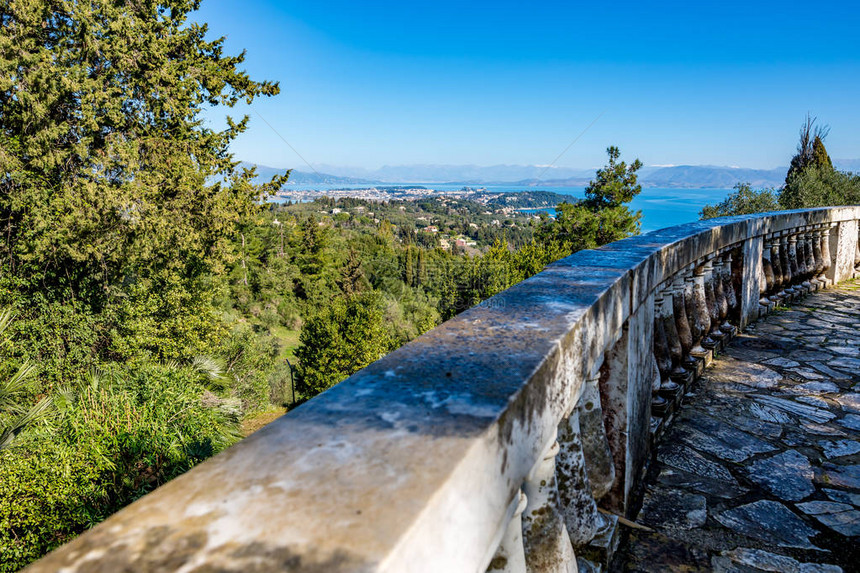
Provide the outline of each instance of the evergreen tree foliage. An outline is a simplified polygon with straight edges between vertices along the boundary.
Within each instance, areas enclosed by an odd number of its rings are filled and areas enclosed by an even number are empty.
[[[596,176],[586,188],[584,200],[573,204],[565,203],[558,206],[556,220],[547,221],[536,231],[536,238],[552,251],[549,258],[558,255],[563,256],[579,250],[592,248],[639,233],[641,212],[632,212],[627,204],[642,191],[635,174],[643,165],[637,158],[630,166],[620,160],[620,150],[612,145],[606,150],[609,157],[607,165],[597,171]]]
[[[190,0],[132,3],[97,0],[90,2],[9,0],[0,11],[0,143],[0,304],[12,305],[23,317],[19,324],[40,331],[29,342],[33,348],[43,347],[43,358],[54,362],[58,352],[69,372],[79,353],[122,354],[131,348],[144,349],[160,357],[188,357],[214,341],[218,329],[206,300],[213,296],[205,277],[224,268],[234,254],[231,240],[236,224],[256,209],[258,199],[280,184],[253,185],[253,172],[236,168],[227,146],[247,125],[248,118],[228,119],[224,132],[205,127],[201,114],[204,108],[277,94],[278,84],[254,81],[239,68],[244,57],[223,54],[223,39],[207,40],[207,28],[188,19],[199,2]],[[63,326],[56,321],[67,313],[88,315],[96,331],[91,339],[69,340],[66,348],[44,348],[42,342]],[[174,340],[169,348],[162,347],[164,329],[147,326],[166,320]],[[147,295],[155,290],[169,295],[153,299]],[[204,303],[185,306],[190,299]]]
[[[383,319],[380,296],[371,293],[337,298],[327,307],[306,322],[301,332],[300,345],[296,353],[299,360],[299,391],[308,398],[323,391],[384,355],[391,349],[392,341]]]
[[[739,183],[734,186],[734,191],[723,201],[715,205],[707,205],[700,211],[700,219],[707,219],[719,217],[752,214],[780,210],[779,193],[773,189],[766,189],[756,190],[752,189],[749,183]]]

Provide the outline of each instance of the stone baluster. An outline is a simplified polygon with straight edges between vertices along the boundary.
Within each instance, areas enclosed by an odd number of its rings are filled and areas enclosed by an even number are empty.
[[[671,404],[679,397],[681,388],[678,382],[685,383],[687,374],[681,363],[682,357],[682,352],[672,314],[671,301],[668,297],[668,293],[664,290],[655,295],[654,336],[654,353],[657,361],[661,379],[659,394]]]
[[[834,224],[825,224],[822,230],[822,237],[821,244],[823,267],[821,276],[828,285],[829,281],[826,276],[828,272],[832,267],[833,263],[830,247],[830,234]]]
[[[815,261],[814,276],[820,287],[826,286],[826,282],[824,281],[822,276],[825,266],[822,249],[822,240],[823,232],[820,226],[815,229],[813,236],[813,252]]]
[[[527,502],[522,518],[523,526],[523,540],[526,569],[529,573],[577,573],[576,561],[565,521],[562,514],[556,478],[556,458],[560,452],[560,443],[554,436],[527,477],[523,487]],[[580,435],[575,435],[577,446],[581,454],[581,444]],[[581,465],[581,470],[584,476],[584,461]]]
[[[821,287],[820,282],[817,277],[819,273],[820,254],[817,250],[818,246],[818,237],[817,239],[818,230],[817,225],[809,226],[807,237],[807,249],[809,254],[808,265],[808,279],[814,291]]]
[[[604,425],[597,378],[593,378],[584,385],[582,395],[568,417],[563,420],[559,427],[558,438],[560,449],[556,459],[560,510],[572,546],[579,547],[587,545],[594,537],[609,527],[610,523],[597,509],[597,501],[609,492],[615,480],[614,466]]]
[[[732,278],[732,259],[731,252],[728,251],[722,256],[721,275],[717,278],[722,282],[724,295],[726,300],[726,314],[724,318],[723,323],[720,327],[722,331],[732,335],[736,332],[736,328],[730,322],[732,318],[737,316],[738,310],[738,301],[737,296]]]
[[[719,330],[720,321],[716,298],[714,290],[714,270],[712,260],[707,260],[704,264],[704,281],[705,295],[709,320],[709,328],[707,332],[707,338],[713,341],[711,347],[715,347],[725,335]]]
[[[777,304],[780,300],[780,293],[784,283],[781,250],[778,236],[770,236],[771,259],[774,276],[774,285],[771,291],[770,299]]]
[[[789,282],[790,286],[788,290],[795,296],[800,294],[800,289],[796,288],[796,285],[799,279],[799,273],[796,243],[797,245],[797,238],[796,234],[790,233],[787,238],[788,246],[788,261],[790,270],[791,278]]]
[[[858,241],[855,245],[855,250],[854,263],[855,271],[860,272],[860,237],[858,237]],[[857,223],[860,224],[860,222]]]
[[[673,279],[672,289],[672,298],[673,314],[683,354],[682,359],[685,369],[694,371],[696,367],[696,361],[694,357],[690,356],[690,352],[693,346],[693,340],[686,311],[686,297],[684,277],[684,272],[678,272]]]
[[[740,298],[738,294],[734,279],[734,260],[732,255],[732,251],[727,251],[724,256],[723,276],[724,284],[724,290],[727,299],[730,317],[735,317],[740,310]]]
[[[658,416],[662,416],[671,404],[671,401],[679,386],[671,380],[672,363],[668,340],[662,319],[664,312],[664,300],[660,297],[655,297],[655,304],[653,330],[653,354],[658,369],[660,382],[656,390],[656,397],[654,394],[655,390],[652,386],[652,412]]]
[[[760,295],[774,292],[775,282],[774,267],[772,261],[772,252],[773,244],[772,239],[765,239],[764,246],[762,253],[762,272],[764,280],[760,283]],[[773,302],[765,296],[761,296],[760,301],[761,305],[769,307]]]
[[[689,377],[689,373],[683,365],[684,351],[680,340],[680,336],[674,314],[674,289],[672,283],[668,283],[659,295],[662,299],[662,312],[661,319],[664,325],[664,329],[668,342],[672,365],[671,376],[672,380],[683,384],[687,382]]]
[[[795,254],[797,273],[796,281],[799,283],[805,281],[807,272],[806,261],[805,245],[803,228],[801,228],[799,232],[793,235],[793,239],[795,242]]]
[[[807,243],[808,227],[801,227],[800,231],[797,235],[797,272],[799,276],[800,287],[806,295],[812,291],[812,283],[809,282],[809,272],[810,268],[809,261],[809,252],[806,247]]]
[[[789,255],[789,242],[787,234],[783,231],[778,238],[780,244],[779,249],[780,262],[782,271],[782,279],[781,290],[779,294],[780,298],[790,299],[793,293],[791,290],[791,285],[793,278]]]
[[[814,231],[808,227],[804,237],[804,241],[806,257],[806,273],[805,280],[811,284],[814,279],[815,273],[816,263],[814,255],[814,247],[813,243],[814,239]]]
[[[508,512],[511,516],[499,546],[487,569],[487,573],[526,573],[527,570],[523,539],[523,529],[522,516],[527,504],[527,498],[523,492],[519,491],[515,497]]]
[[[722,256],[718,256],[715,260],[714,264],[713,277],[715,301],[717,307],[719,324],[718,327],[724,333],[723,326],[726,322],[728,315],[728,301],[725,293],[723,276],[723,272],[724,261]]]
[[[693,335],[694,346],[691,354],[703,356],[707,353],[706,347],[710,346],[712,349],[715,344],[713,340],[708,338],[707,334],[710,329],[710,316],[708,312],[705,289],[704,266],[697,266],[693,272],[693,287],[691,296],[693,309],[690,318],[691,331]]]
[[[580,428],[582,433],[582,440],[588,478],[591,485],[592,493],[595,500],[599,501],[611,490],[616,478],[613,457],[604,423],[604,417],[599,386],[599,368],[598,374],[586,381],[579,403]]]

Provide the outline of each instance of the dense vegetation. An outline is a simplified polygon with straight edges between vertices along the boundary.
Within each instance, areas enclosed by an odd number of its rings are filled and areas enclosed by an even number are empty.
[[[224,131],[211,130],[201,119],[204,109],[277,94],[277,83],[253,81],[240,67],[244,57],[224,55],[221,40],[208,40],[206,27],[189,19],[199,2],[190,0],[132,3],[10,0],[0,8],[0,329],[0,571],[15,570],[95,524],[128,503],[240,439],[241,424],[257,414],[305,400],[446,319],[540,270],[549,261],[638,231],[638,217],[625,206],[637,192],[638,160],[628,167],[615,148],[582,202],[559,205],[557,218],[519,213],[510,204],[439,199],[375,204],[348,199],[291,205],[266,204],[265,198],[283,184],[282,176],[262,184],[229,155],[229,143],[246,128],[248,118],[227,119]],[[529,199],[541,207],[555,198],[541,196]]]
[[[786,176],[785,185],[780,189],[765,189],[755,190],[745,183],[736,184],[734,193],[717,205],[704,207],[700,214],[702,219],[734,215],[741,215],[785,209],[796,209],[840,205],[860,204],[860,175],[836,170],[823,144],[830,128],[815,125],[815,119],[808,116],[801,128],[798,146]]]

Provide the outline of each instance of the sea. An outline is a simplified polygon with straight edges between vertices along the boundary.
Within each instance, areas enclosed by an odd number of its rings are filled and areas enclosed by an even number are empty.
[[[632,201],[631,208],[642,212],[641,229],[643,233],[698,220],[701,209],[706,205],[713,205],[724,200],[733,189],[707,188],[686,189],[678,188],[643,188],[642,192]],[[564,187],[542,186],[531,187],[496,185],[476,185],[472,187],[485,189],[489,192],[497,192],[546,191],[578,198],[584,198],[585,187]],[[456,191],[462,189],[463,185],[449,185],[430,183],[386,183],[379,186],[420,186],[440,191]],[[310,185],[298,187],[296,189],[323,191],[334,189],[343,189],[349,186],[341,185]]]

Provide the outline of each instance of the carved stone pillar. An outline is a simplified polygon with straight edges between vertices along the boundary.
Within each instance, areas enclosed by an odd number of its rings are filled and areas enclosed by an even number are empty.
[[[657,315],[663,323],[668,344],[670,357],[672,366],[670,376],[675,382],[686,382],[689,372],[684,368],[683,361],[684,353],[677,328],[674,313],[674,301],[672,284],[670,284],[658,295],[662,300],[661,308],[662,312]]]
[[[723,271],[724,262],[722,256],[718,256],[715,260],[713,273],[714,295],[718,313],[719,327],[722,331],[722,325],[726,322],[728,314],[728,303],[724,288]]]
[[[784,280],[781,251],[778,236],[772,236],[769,240],[769,244],[771,252],[771,259],[774,276],[774,285],[770,292],[771,294],[771,298],[774,302],[778,301],[779,297],[778,293],[782,290]]]
[[[556,457],[560,452],[559,443],[553,439],[527,477],[523,489],[528,501],[523,516],[523,529],[524,549],[527,571],[531,573],[577,573],[576,561],[567,528],[560,509],[559,496],[556,479]],[[584,474],[584,462],[579,470]],[[579,448],[581,458],[581,444]]]
[[[727,303],[728,309],[729,320],[736,319],[740,309],[740,299],[737,292],[733,278],[733,258],[730,250],[723,256],[723,288]]]
[[[511,516],[501,542],[491,562],[487,569],[487,573],[526,573],[527,569],[524,549],[523,536],[522,514],[527,504],[527,497],[520,490],[512,503]]]
[[[806,259],[806,269],[805,280],[809,281],[814,278],[815,274],[816,263],[814,255],[813,241],[814,233],[811,229],[808,228],[804,236],[804,240]]]
[[[815,263],[813,275],[815,280],[822,286],[824,286],[821,276],[824,271],[824,263],[822,251],[822,238],[823,234],[821,228],[816,228],[813,233],[812,245],[813,251],[813,255]]]
[[[854,261],[855,271],[860,271],[860,238],[858,238],[858,242],[855,245],[855,252]]]
[[[691,318],[691,328],[694,338],[694,346],[692,350],[693,354],[703,354],[707,353],[706,346],[710,345],[712,348],[715,344],[713,340],[706,337],[710,329],[710,316],[708,310],[706,298],[704,269],[703,265],[695,268],[693,275],[693,288],[692,292],[693,310],[693,315]]]
[[[568,418],[564,419],[559,427],[558,440],[560,448],[556,461],[557,465],[559,505],[568,537],[573,546],[581,547],[589,543],[601,529],[607,526],[607,521],[598,511],[588,474],[583,446],[579,407],[575,407]]]
[[[795,243],[795,256],[797,272],[797,281],[800,282],[805,280],[807,272],[804,233],[802,229],[792,237]]]
[[[672,371],[672,360],[670,350],[670,344],[665,329],[663,318],[666,314],[664,300],[661,296],[655,295],[655,311],[653,327],[653,341],[654,357],[658,369],[660,383],[656,390],[656,396],[652,395],[652,412],[658,416],[662,416],[670,405],[678,391],[678,384],[670,379]]]
[[[831,231],[834,225],[827,223],[822,230],[822,239],[821,244],[823,267],[822,275],[824,276],[826,280],[830,279],[829,272],[833,265],[832,255],[830,247]]]
[[[797,238],[795,234],[788,235],[788,260],[791,277],[789,284],[793,287],[799,278],[799,273],[797,253],[796,246],[797,242]]]
[[[783,297],[789,297],[793,294],[790,288],[792,283],[793,277],[789,255],[789,241],[787,236],[784,232],[779,238],[779,253],[782,272],[782,290],[779,294]]]
[[[679,272],[674,276],[672,287],[672,293],[673,313],[675,320],[683,355],[682,360],[685,368],[694,370],[696,366],[696,359],[689,355],[693,345],[693,340],[686,311],[686,298],[684,278],[683,272]]]
[[[579,403],[579,418],[588,479],[591,485],[593,497],[597,500],[602,499],[611,489],[615,481],[615,470],[613,458],[604,424],[604,418],[599,387],[599,375],[586,381]]]
[[[762,294],[773,292],[775,284],[774,273],[774,267],[772,263],[772,257],[771,253],[772,249],[772,240],[768,239],[765,243],[762,253],[762,268],[764,279]],[[768,305],[770,302],[763,299],[762,304]]]
[[[712,342],[714,347],[725,336],[719,329],[720,321],[719,314],[714,287],[714,271],[713,262],[709,260],[704,263],[704,281],[705,295],[709,320],[709,327],[707,336]]]

